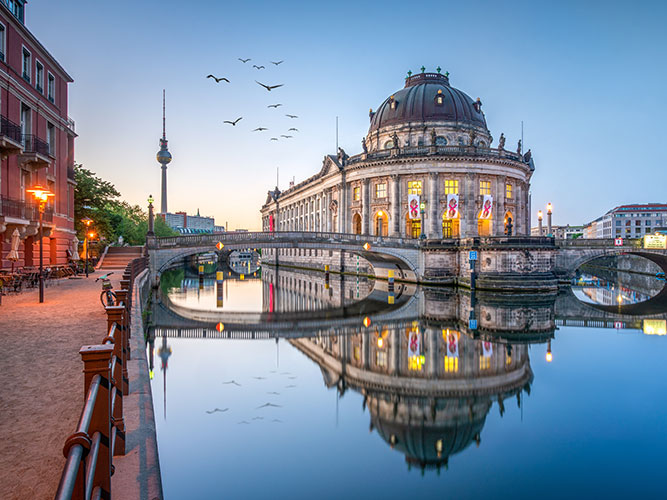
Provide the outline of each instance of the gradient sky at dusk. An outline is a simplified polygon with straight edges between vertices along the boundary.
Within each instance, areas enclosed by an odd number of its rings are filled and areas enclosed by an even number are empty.
[[[31,0],[26,7],[26,25],[76,80],[70,87],[70,115],[77,123],[76,161],[114,183],[128,202],[143,204],[150,193],[159,200],[160,170],[155,158],[161,133],[161,90],[167,90],[167,135],[173,160],[169,168],[169,210],[215,216],[218,224],[229,222],[230,228],[260,229],[259,209],[276,180],[276,167],[280,167],[280,189],[285,189],[293,176],[298,182],[320,171],[323,155],[335,153],[335,116],[339,116],[339,143],[350,155],[359,153],[369,125],[368,111],[402,86],[406,71],[441,67],[450,73],[450,84],[482,102],[495,147],[501,132],[505,133],[508,148],[514,149],[524,120],[525,147],[532,149],[537,169],[532,180],[533,215],[550,201],[554,204],[554,224],[582,224],[619,204],[635,202],[666,202],[667,170],[663,159],[667,38],[667,4],[663,2],[481,2],[296,2],[148,1]],[[269,137],[286,134],[289,127],[299,128],[293,139],[270,142]],[[232,84],[216,84],[204,78],[209,73],[228,77]],[[253,81],[285,85],[268,94]],[[235,128],[221,122],[244,116]],[[269,132],[250,132],[259,125],[269,127]],[[266,70],[253,70],[252,63],[266,65]],[[265,107],[278,102],[284,105],[276,110]],[[253,58],[245,65],[236,58]],[[269,61],[285,60],[276,68]],[[299,115],[292,121],[284,113]]]

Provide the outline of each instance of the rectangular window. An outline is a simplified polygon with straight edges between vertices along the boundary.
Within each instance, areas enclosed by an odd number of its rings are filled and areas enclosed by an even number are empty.
[[[55,157],[56,138],[56,134],[55,127],[52,123],[47,123],[47,142],[49,146],[49,155]]]
[[[408,181],[408,194],[411,195],[421,195],[422,193],[422,181]]]
[[[445,373],[453,373],[458,372],[458,357],[451,357],[445,356],[444,359],[444,369]]]
[[[353,200],[356,201],[360,201],[361,197],[361,191],[360,187],[354,187],[353,194]]]
[[[43,77],[44,69],[42,64],[38,61],[36,61],[35,83],[36,89],[38,92],[43,93]]]
[[[6,43],[6,33],[5,26],[1,24],[0,25],[0,61],[5,61]]]
[[[512,185],[508,183],[507,185],[506,183],[506,198],[508,199],[512,199]]]
[[[491,193],[491,182],[489,181],[480,181],[480,195],[490,195]]]
[[[31,54],[24,46],[22,54],[22,67],[23,77],[26,81],[31,82]]]
[[[491,358],[483,355],[482,354],[479,358],[479,369],[482,370],[487,370],[490,368],[490,364]]]
[[[445,195],[450,194],[458,194],[459,190],[459,182],[458,180],[454,180],[448,179],[450,180],[445,180]]]
[[[53,75],[49,73],[48,76],[47,96],[49,101],[50,101],[55,104],[55,79]]]
[[[376,184],[376,198],[386,198],[387,196],[387,184],[385,183],[378,183],[380,184]]]

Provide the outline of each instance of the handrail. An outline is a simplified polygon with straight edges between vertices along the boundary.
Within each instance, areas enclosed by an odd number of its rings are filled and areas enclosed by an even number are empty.
[[[83,346],[80,351],[84,364],[85,388],[85,401],[76,432],[68,437],[63,450],[66,460],[55,497],[56,500],[111,498],[111,476],[113,468],[113,456],[125,455],[125,427],[123,415],[123,396],[129,393],[127,365],[130,355],[129,345],[131,301],[134,279],[147,267],[147,256],[132,260],[126,267],[120,289],[115,292],[118,297],[116,305],[107,307],[107,334],[100,345]]]

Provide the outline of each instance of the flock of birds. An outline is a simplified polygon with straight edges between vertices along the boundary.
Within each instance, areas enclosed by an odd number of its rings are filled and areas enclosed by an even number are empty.
[[[295,127],[290,127],[285,133],[274,137],[270,137],[270,141],[278,141],[281,139],[290,139],[294,137],[290,132],[299,132],[299,129]],[[284,83],[271,85],[255,80],[256,83],[267,91],[270,92],[276,89],[284,86]],[[205,77],[214,80],[217,85],[221,82],[231,83],[230,79],[224,76],[220,77],[210,74]],[[222,124],[227,124],[236,127],[239,122],[243,119],[243,115],[233,120],[224,120]],[[251,130],[254,132],[264,132],[270,129],[261,125]],[[252,67],[259,71],[267,69],[264,65],[253,64]],[[277,109],[284,105],[281,103],[267,105],[267,108]],[[241,63],[246,64],[252,59],[250,58],[237,58]],[[290,119],[295,119],[299,118],[298,115],[286,113],[285,116]],[[271,61],[269,62],[277,67],[282,64],[284,60],[278,61]]]
[[[255,410],[261,410],[267,408],[282,408],[282,405],[271,402],[267,402],[253,409]],[[231,410],[228,408],[220,408],[216,407],[215,409],[205,411],[206,414],[225,413]],[[234,385],[232,386],[242,387],[242,384],[233,379],[221,383],[224,385]],[[287,376],[287,379],[292,380],[298,378],[289,372],[282,372],[278,375]],[[250,420],[253,421],[265,420],[265,416],[255,416]],[[266,394],[274,396],[280,396],[281,393],[276,391],[270,391]],[[243,420],[236,423],[239,425],[247,425],[252,423],[246,420]],[[289,389],[297,387],[295,384],[287,384],[284,389]],[[252,378],[256,380],[266,380],[266,377],[258,376]],[[276,423],[283,423],[280,419],[275,418],[270,421]],[[274,370],[269,373],[275,374],[278,372]]]

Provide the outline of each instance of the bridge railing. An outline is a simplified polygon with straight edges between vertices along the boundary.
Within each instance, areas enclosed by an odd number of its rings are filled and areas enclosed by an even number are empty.
[[[116,290],[117,305],[106,307],[107,321],[106,335],[100,345],[83,346],[79,351],[84,364],[84,406],[75,432],[67,438],[63,451],[66,461],[55,497],[58,500],[111,498],[111,476],[113,472],[113,456],[125,455],[126,448],[123,409],[123,396],[129,393],[127,363],[130,358],[131,312],[132,292],[135,278],[146,268],[147,257],[141,257],[130,262],[125,269],[120,289]]]
[[[578,238],[576,239],[560,239],[556,240],[556,246],[562,248],[575,248],[584,247],[607,248],[611,248],[616,247],[614,238],[604,238],[596,239]],[[623,243],[622,247],[641,248],[642,239],[623,239]]]

